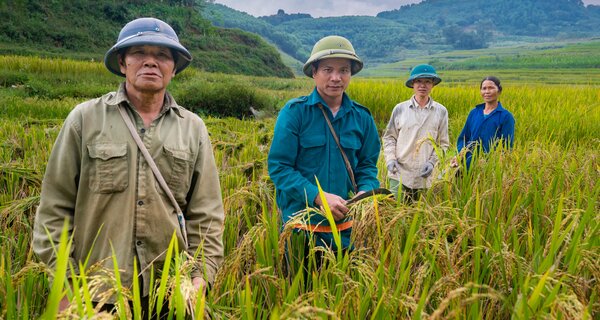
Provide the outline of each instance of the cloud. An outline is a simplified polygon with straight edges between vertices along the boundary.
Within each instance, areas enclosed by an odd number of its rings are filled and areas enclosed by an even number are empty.
[[[370,1],[352,0],[323,0],[319,1],[309,0],[288,0],[284,1],[260,0],[216,0],[215,2],[220,3],[237,10],[245,12],[254,16],[275,15],[278,9],[282,9],[287,13],[308,13],[315,17],[341,16],[348,15],[368,15],[373,16],[382,11],[397,9],[403,5],[420,2],[422,0],[374,0]]]
[[[368,1],[360,0],[286,0],[282,1],[264,0],[215,0],[216,3],[220,3],[237,10],[245,12],[254,16],[266,16],[276,14],[279,9],[283,9],[287,13],[308,13],[315,17],[322,17],[352,15],[367,15],[374,16],[379,12],[397,9],[404,5],[421,2],[421,0],[372,0]],[[587,5],[591,4],[600,5],[600,0],[583,0],[583,3]]]

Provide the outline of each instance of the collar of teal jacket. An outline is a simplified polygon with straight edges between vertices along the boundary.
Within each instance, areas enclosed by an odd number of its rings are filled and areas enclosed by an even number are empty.
[[[355,102],[353,102],[345,92],[343,93],[341,106],[335,118],[332,117],[332,112],[327,104],[320,95],[315,87],[312,92],[307,98],[307,105],[313,107],[317,107],[318,103],[320,103],[324,106],[326,106],[330,116],[333,120],[341,118],[353,108],[355,107]]]

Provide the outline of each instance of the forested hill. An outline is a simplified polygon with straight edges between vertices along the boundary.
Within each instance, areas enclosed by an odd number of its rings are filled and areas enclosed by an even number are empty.
[[[207,4],[201,14],[216,25],[231,28],[238,28],[259,34],[275,44],[284,52],[302,62],[306,60],[314,43],[324,35],[337,34],[350,38],[360,56],[366,59],[367,64],[391,62],[449,50],[476,49],[513,43],[562,40],[600,36],[600,6],[584,6],[581,0],[504,0],[500,1],[478,0],[426,0],[421,3],[403,6],[395,10],[378,13],[377,17],[355,16],[315,18],[305,14],[287,14],[282,9],[270,16],[257,18],[218,4]]]
[[[444,30],[450,27],[466,28],[484,32],[493,32],[505,36],[538,36],[545,37],[598,35],[600,23],[600,6],[585,7],[581,0],[554,0],[550,1],[530,0],[507,0],[497,1],[475,0],[426,0],[418,4],[407,5],[395,10],[382,12],[377,15],[377,17],[410,24],[418,28],[438,28]]]
[[[203,10],[204,0],[143,0],[121,1],[69,0],[5,0],[0,3],[0,54],[33,55],[49,57],[65,57],[69,58],[102,60],[105,52],[115,43],[120,30],[127,22],[139,17],[153,16],[170,24],[178,34],[183,45],[189,49],[194,57],[192,65],[205,71],[266,76],[293,77],[292,71],[282,62],[279,52],[259,36],[244,31],[219,28],[213,26],[198,13]]]

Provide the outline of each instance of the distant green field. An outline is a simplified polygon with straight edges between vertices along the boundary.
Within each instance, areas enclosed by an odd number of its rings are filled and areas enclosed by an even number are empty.
[[[597,84],[600,80],[600,40],[592,38],[589,42],[573,43],[566,42],[560,43],[542,43],[464,51],[454,51],[431,55],[424,55],[420,58],[413,58],[394,63],[375,66],[366,68],[360,75],[367,77],[388,77],[407,76],[411,67],[421,63],[431,64],[442,73],[447,72],[452,79],[453,73],[448,73],[452,70],[486,74],[499,72],[512,78],[511,73],[520,74],[513,79],[531,81],[541,83],[580,83],[585,84],[592,83]],[[564,76],[553,79],[547,75],[554,73]],[[465,79],[458,73],[457,78]],[[539,76],[543,80],[536,80]]]
[[[438,70],[438,73],[443,80],[441,86],[461,86],[467,84],[476,84],[486,76],[491,75],[497,76],[506,84],[544,84],[567,85],[600,85],[600,68],[589,69],[488,69],[466,70]],[[359,79],[388,79],[407,80],[409,76],[409,70],[389,70],[378,76],[365,77],[361,74],[355,78]]]

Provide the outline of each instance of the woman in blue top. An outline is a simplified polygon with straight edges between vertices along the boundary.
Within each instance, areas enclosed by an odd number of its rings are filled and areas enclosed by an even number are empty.
[[[467,149],[465,156],[467,169],[470,167],[472,152],[480,147],[483,152],[488,153],[496,143],[501,142],[507,148],[512,148],[514,140],[514,130],[515,120],[512,114],[508,110],[504,109],[502,105],[498,100],[502,91],[502,87],[498,78],[494,76],[488,76],[481,81],[480,88],[480,92],[483,99],[484,103],[477,105],[469,114],[465,124],[458,138],[457,147],[460,155],[463,149]],[[452,161],[452,166],[459,166],[455,157]]]

